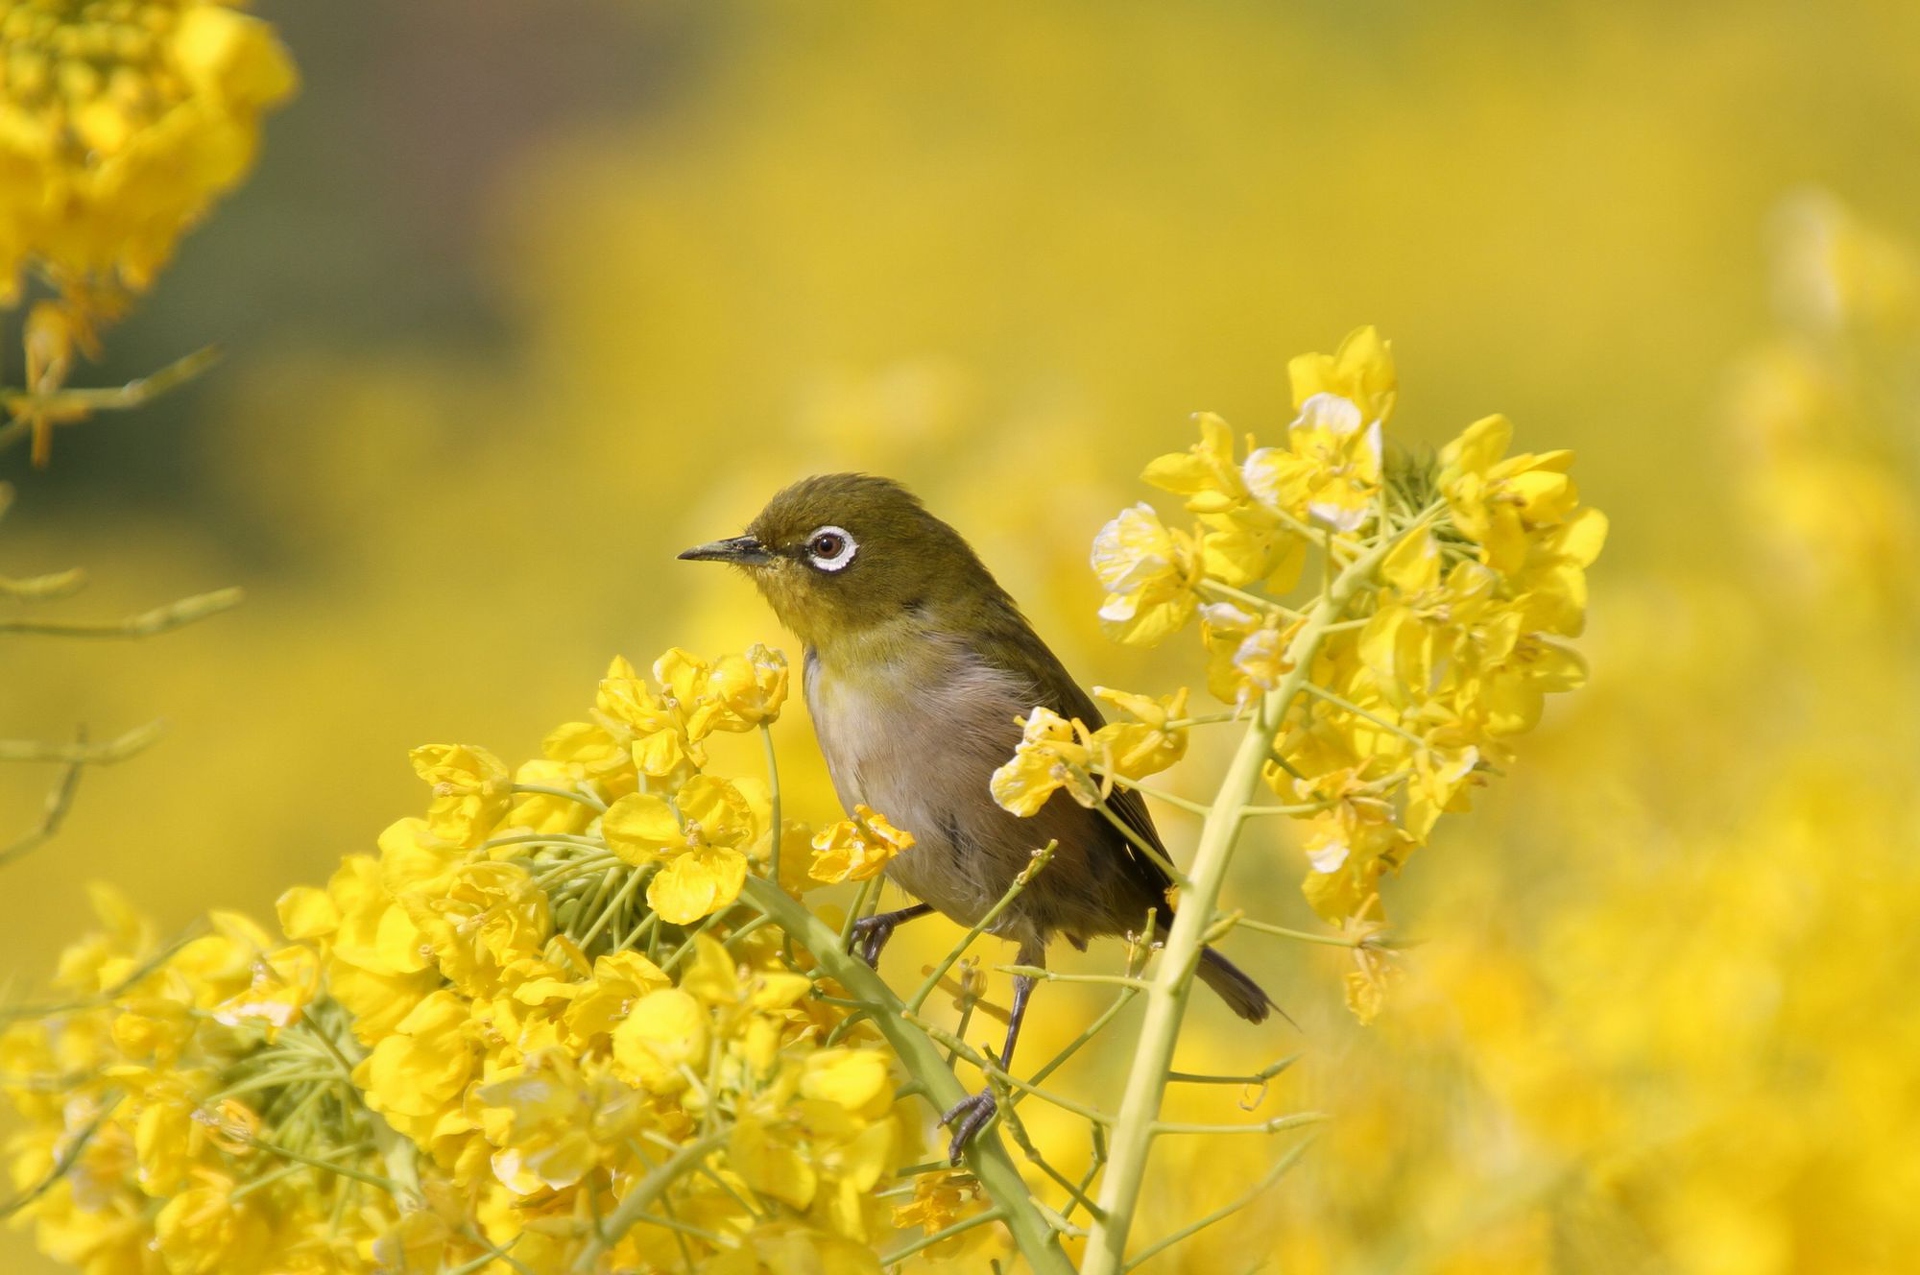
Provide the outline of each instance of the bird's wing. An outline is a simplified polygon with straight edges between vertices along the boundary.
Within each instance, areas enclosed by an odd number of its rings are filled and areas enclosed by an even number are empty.
[[[1011,598],[1000,592],[975,611],[982,653],[991,661],[1033,684],[1037,703],[1067,718],[1077,718],[1093,730],[1104,724],[1104,717],[1093,700],[1033,630]],[[1103,844],[1115,851],[1111,860],[1139,886],[1147,898],[1162,902],[1172,882],[1166,871],[1096,811],[1087,814]],[[1164,858],[1168,856],[1143,799],[1137,792],[1115,788],[1108,798],[1107,807],[1127,829]],[[1072,801],[1066,794],[1055,794],[1054,801]]]

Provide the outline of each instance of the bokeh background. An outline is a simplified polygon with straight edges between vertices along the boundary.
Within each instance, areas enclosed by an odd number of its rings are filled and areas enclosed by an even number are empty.
[[[1920,814],[1916,814],[1915,273],[1899,244],[1920,241],[1920,9],[1904,4],[977,3],[964,6],[487,0],[260,2],[302,66],[304,93],[269,123],[261,163],[112,337],[99,382],[130,378],[210,341],[228,356],[211,376],[145,411],[62,432],[49,473],[5,460],[20,497],[0,534],[8,574],[87,564],[96,584],[66,611],[110,616],[232,582],[250,591],[242,610],[148,643],[7,643],[0,734],[60,738],[84,721],[101,737],[163,713],[172,733],[145,756],[88,773],[64,834],[0,880],[0,968],[30,987],[87,918],[83,881],[111,879],[171,927],[216,904],[260,914],[424,800],[405,753],[422,741],[483,743],[515,762],[585,706],[609,655],[791,644],[739,579],[672,559],[681,546],[737,531],[777,485],[810,472],[854,467],[901,477],[965,530],[1083,680],[1163,693],[1197,674],[1186,653],[1125,651],[1101,640],[1084,548],[1154,454],[1186,447],[1194,409],[1274,437],[1290,415],[1284,360],[1372,322],[1395,342],[1402,438],[1435,444],[1490,410],[1510,414],[1524,448],[1576,447],[1582,495],[1614,520],[1593,584],[1592,687],[1559,703],[1512,773],[1395,883],[1390,907],[1416,947],[1385,1018],[1363,1030],[1341,1008],[1338,953],[1245,934],[1231,944],[1302,1024],[1252,1032],[1204,1010],[1183,1059],[1238,1070],[1302,1054],[1259,1111],[1318,1107],[1336,1116],[1321,1142],[1255,1206],[1155,1265],[1186,1271],[1896,1271],[1915,1249],[1920,1132],[1920,948]],[[1281,1150],[1245,1137],[1168,1148],[1144,1231],[1161,1233],[1237,1195]],[[1230,902],[1304,928],[1297,850],[1276,833],[1248,843]],[[782,761],[806,814],[833,810],[800,713],[781,726]],[[30,825],[52,774],[9,766],[0,777],[7,823]],[[1095,1002],[1050,986],[1050,1029],[1067,1039]],[[886,970],[902,979],[952,932],[901,941]],[[6,1237],[0,1265],[38,1271],[22,1236]],[[1212,757],[1199,747],[1179,782],[1204,790]],[[1072,1073],[1088,1094],[1112,1091],[1098,1060]],[[1232,1094],[1181,1101],[1233,1114]]]

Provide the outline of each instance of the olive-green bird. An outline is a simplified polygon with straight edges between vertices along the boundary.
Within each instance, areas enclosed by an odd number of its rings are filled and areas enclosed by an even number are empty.
[[[871,964],[898,924],[936,909],[962,925],[973,925],[1002,898],[1037,847],[1057,841],[1054,857],[989,929],[1019,944],[1019,962],[1039,967],[1056,932],[1081,949],[1091,937],[1139,932],[1151,909],[1163,933],[1170,912],[1168,875],[1104,817],[1057,791],[1033,818],[1019,818],[998,806],[988,791],[992,772],[1011,757],[1022,733],[1015,721],[1038,705],[1097,729],[1102,715],[960,535],[896,481],[857,473],[808,477],[778,493],[741,536],[698,546],[679,557],[732,563],[749,573],[780,619],[803,643],[805,695],[837,794],[849,812],[863,802],[914,834],[916,843],[889,863],[887,876],[922,903],[863,920],[857,930]],[[1240,1017],[1259,1023],[1272,1005],[1262,989],[1226,959],[1208,948],[1197,973]],[[954,1159],[996,1111],[989,1089],[946,1113]],[[1139,794],[1116,789],[1108,805],[1135,834],[1158,849],[1163,845]],[[1009,1066],[1034,980],[1019,977],[1000,1063]]]

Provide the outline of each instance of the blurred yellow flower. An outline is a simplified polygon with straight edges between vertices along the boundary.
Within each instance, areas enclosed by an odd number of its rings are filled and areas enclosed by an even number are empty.
[[[0,306],[18,301],[22,267],[36,263],[89,309],[111,313],[116,289],[145,290],[183,232],[244,175],[253,160],[262,114],[291,95],[297,82],[292,63],[266,23],[208,0],[134,0],[118,5],[86,5],[37,0],[0,0],[0,47],[4,47],[4,78],[0,80]]]
[[[966,1218],[977,1215],[988,1206],[988,1201],[977,1180],[965,1170],[948,1169],[924,1173],[915,1178],[913,1194],[909,1203],[894,1207],[892,1214],[892,1224],[900,1229],[919,1228],[927,1235],[932,1235]],[[948,1259],[958,1255],[988,1233],[983,1227],[934,1245],[928,1252],[933,1258]]]
[[[553,1049],[473,1090],[473,1102],[490,1141],[500,1148],[490,1157],[494,1176],[509,1190],[520,1196],[573,1186],[599,1164],[603,1150],[629,1134],[639,1115],[638,1095],[619,1080],[598,1069],[585,1073],[566,1053]]]
[[[466,1126],[461,1100],[467,1083],[477,1070],[477,1039],[466,1004],[453,990],[434,990],[415,1005],[354,1069],[353,1080],[364,1093],[368,1107],[384,1116],[391,1125],[423,1145],[444,1134]]]
[[[867,1245],[801,1223],[781,1221],[764,1224],[750,1231],[739,1246],[721,1253],[704,1267],[701,1275],[883,1275],[879,1256]]]
[[[243,1202],[233,1199],[234,1182],[217,1180],[188,1188],[169,1199],[154,1218],[155,1248],[169,1271],[186,1275],[218,1275],[241,1270],[258,1270],[270,1247],[271,1225],[257,1201]]]
[[[212,1011],[216,1020],[231,1027],[249,1021],[263,1022],[271,1029],[284,1028],[298,1020],[319,989],[321,970],[318,954],[306,946],[292,945],[255,957],[253,982],[247,990],[222,1002]]]

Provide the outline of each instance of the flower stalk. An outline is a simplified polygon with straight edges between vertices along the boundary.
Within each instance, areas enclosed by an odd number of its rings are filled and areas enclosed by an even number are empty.
[[[861,1003],[911,1076],[926,1087],[924,1096],[937,1111],[946,1111],[969,1096],[942,1056],[932,1036],[908,1019],[905,1006],[868,965],[846,951],[837,933],[795,899],[765,879],[748,878],[741,895],[814,956],[822,971],[847,989]],[[1014,1242],[1035,1275],[1071,1275],[1073,1268],[998,1134],[989,1128],[968,1145],[965,1162],[995,1203]]]
[[[1146,1010],[1109,1143],[1109,1156],[1081,1275],[1122,1275],[1126,1268],[1125,1245],[1144,1186],[1152,1142],[1158,1132],[1161,1101],[1173,1074],[1173,1057],[1201,955],[1239,833],[1287,709],[1305,688],[1315,654],[1329,626],[1342,620],[1346,608],[1402,538],[1426,524],[1423,520],[1381,541],[1340,572],[1313,607],[1287,649],[1288,672],[1262,699],[1231,761],[1202,828],[1185,889],[1155,972],[1145,981]]]

